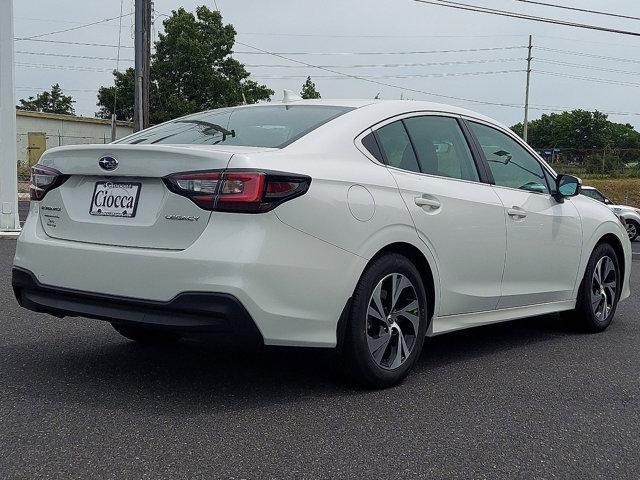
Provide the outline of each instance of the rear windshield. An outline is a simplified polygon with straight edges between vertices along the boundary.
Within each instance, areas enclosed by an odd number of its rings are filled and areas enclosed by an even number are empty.
[[[282,148],[305,135],[323,124],[351,110],[350,107],[310,105],[275,105],[273,106],[250,106],[215,110],[180,118],[140,132],[117,142],[128,144],[178,144],[227,145]]]

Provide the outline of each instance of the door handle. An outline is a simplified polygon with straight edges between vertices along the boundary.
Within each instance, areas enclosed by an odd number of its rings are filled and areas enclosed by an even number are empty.
[[[521,219],[526,217],[527,216],[527,212],[523,209],[519,207],[515,206],[514,207],[507,209],[507,214],[511,217],[518,219]]]
[[[416,197],[415,196],[414,201],[417,206],[422,207],[427,206],[434,210],[439,208],[441,207],[441,203],[437,199],[421,197]]]

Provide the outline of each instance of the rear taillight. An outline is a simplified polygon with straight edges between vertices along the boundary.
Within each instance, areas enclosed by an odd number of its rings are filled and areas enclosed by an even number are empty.
[[[227,212],[248,213],[261,213],[271,210],[280,204],[304,194],[308,189],[311,182],[311,177],[278,172],[230,170],[223,172],[219,171],[178,173],[163,178],[165,183],[172,192],[190,199],[200,207],[207,210]]]
[[[31,173],[30,194],[31,200],[39,201],[43,199],[47,192],[61,185],[69,177],[51,168],[38,165],[32,167]]]
[[[163,179],[168,188],[175,193],[189,198],[200,207],[207,210],[211,210],[214,202],[221,176],[221,172],[194,172],[192,173],[185,173],[172,175]]]

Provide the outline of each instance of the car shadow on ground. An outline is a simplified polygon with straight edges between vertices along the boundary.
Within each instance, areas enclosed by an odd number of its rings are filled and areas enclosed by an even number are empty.
[[[170,347],[149,347],[136,344],[104,329],[88,328],[80,332],[76,342],[68,342],[62,351],[50,340],[12,345],[7,352],[5,367],[19,369],[29,387],[22,391],[40,391],[33,383],[46,383],[48,400],[79,402],[93,404],[125,405],[128,410],[149,410],[173,412],[178,408],[184,413],[246,409],[270,404],[289,403],[311,396],[369,395],[375,392],[356,387],[343,373],[339,357],[329,350],[267,347],[258,351],[243,349],[216,341],[182,341]],[[579,335],[571,325],[555,314],[469,330],[427,339],[422,356],[415,367],[410,381],[428,382],[433,369],[460,369],[469,362],[540,342],[566,341],[570,337]]]

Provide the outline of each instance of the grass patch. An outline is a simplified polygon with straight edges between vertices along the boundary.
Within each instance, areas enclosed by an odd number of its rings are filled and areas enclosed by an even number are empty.
[[[630,205],[640,209],[640,178],[601,178],[585,177],[583,180],[584,185],[595,187],[603,193],[616,204]]]

